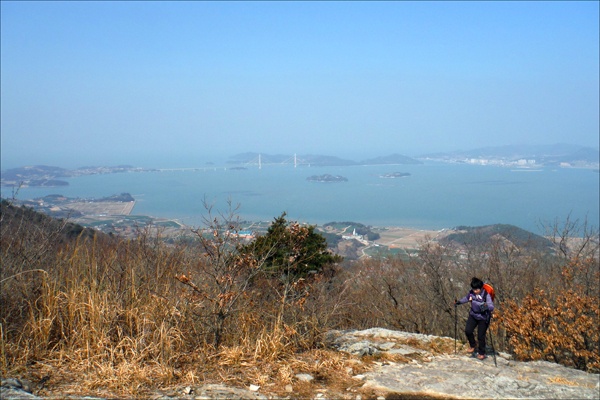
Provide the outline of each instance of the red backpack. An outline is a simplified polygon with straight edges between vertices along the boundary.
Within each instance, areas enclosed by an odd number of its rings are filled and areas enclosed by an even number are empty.
[[[495,292],[493,287],[488,283],[484,283],[483,288],[487,294],[488,293],[491,296],[492,302],[495,300]]]

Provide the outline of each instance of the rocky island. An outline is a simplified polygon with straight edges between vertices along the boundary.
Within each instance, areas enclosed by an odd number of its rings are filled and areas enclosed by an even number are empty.
[[[380,178],[398,178],[407,177],[411,175],[410,173],[398,172],[394,172],[392,173],[388,173],[380,175]]]
[[[338,175],[324,174],[322,175],[313,175],[307,178],[305,178],[309,181],[314,182],[321,182],[325,183],[336,182],[345,182],[349,180],[345,177]]]

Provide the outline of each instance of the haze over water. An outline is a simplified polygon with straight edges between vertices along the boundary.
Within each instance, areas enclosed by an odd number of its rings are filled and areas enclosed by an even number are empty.
[[[589,169],[547,168],[533,171],[498,167],[427,162],[421,165],[327,167],[313,167],[285,165],[267,165],[260,169],[253,167],[243,170],[226,169],[222,167],[182,170],[86,176],[68,179],[70,186],[57,188],[22,188],[18,197],[23,199],[52,194],[61,194],[71,197],[103,197],[123,192],[130,192],[138,200],[132,214],[178,219],[189,225],[201,226],[201,216],[207,214],[202,204],[204,198],[218,211],[226,211],[228,198],[235,205],[240,205],[238,213],[241,219],[256,221],[271,221],[283,212],[287,212],[288,219],[315,224],[337,221],[352,221],[375,226],[400,226],[427,229],[453,228],[460,225],[477,226],[501,223],[515,225],[535,233],[543,233],[541,226],[572,219],[587,220],[592,225],[599,226],[599,174]],[[326,174],[348,177],[348,182],[322,183],[306,181],[307,176]],[[381,178],[380,175],[393,172],[409,172],[410,176],[402,178]],[[7,195],[7,188],[3,188],[3,195]]]
[[[503,145],[564,143],[599,148],[600,110],[600,3],[596,1],[330,1],[326,2],[164,1],[4,1],[0,3],[1,77],[1,168],[41,164],[73,168],[86,165],[132,165],[158,167],[157,159],[212,157],[251,151],[275,154],[328,154],[347,159],[364,159],[394,153],[415,157],[428,152],[442,152]]]

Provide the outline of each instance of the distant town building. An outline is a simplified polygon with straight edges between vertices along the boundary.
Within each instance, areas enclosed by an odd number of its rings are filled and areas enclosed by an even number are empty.
[[[255,236],[253,231],[247,230],[242,230],[237,233],[237,235],[238,237],[248,239],[253,239]]]
[[[356,230],[354,227],[352,235],[342,235],[342,239],[345,240],[356,240],[366,245],[368,244],[368,241],[363,237],[365,236],[357,234]]]

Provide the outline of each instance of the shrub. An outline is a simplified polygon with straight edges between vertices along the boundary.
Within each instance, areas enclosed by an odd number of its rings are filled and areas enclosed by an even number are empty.
[[[600,307],[598,301],[598,281],[597,260],[591,259],[583,261],[579,260],[572,263],[563,270],[563,288],[546,291],[538,288],[521,300],[509,300],[504,303],[504,310],[498,317],[507,336],[509,350],[520,360],[546,360],[592,372],[600,372],[600,334],[598,328],[600,324]],[[575,278],[581,270],[589,274],[590,266],[595,266],[597,271],[591,281],[577,283]],[[595,286],[595,290],[589,290],[590,283]]]

